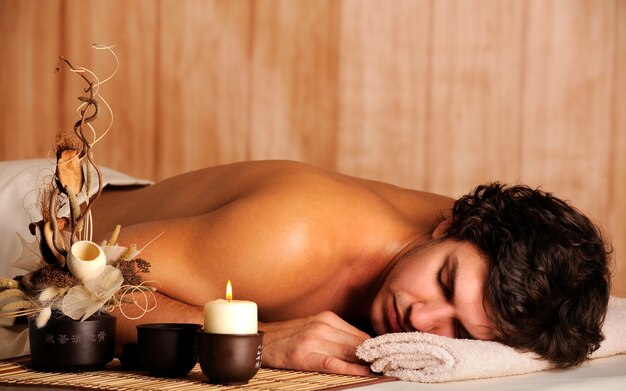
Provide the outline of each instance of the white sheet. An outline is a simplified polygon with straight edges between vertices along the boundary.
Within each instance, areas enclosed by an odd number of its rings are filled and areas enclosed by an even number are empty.
[[[565,370],[555,370],[539,372],[523,375],[499,378],[485,379],[433,384],[414,383],[400,381],[381,383],[369,386],[365,386],[357,389],[364,391],[487,391],[495,390],[512,391],[548,390],[553,391],[581,391],[585,390],[602,391],[626,391],[626,354],[611,357],[596,359],[576,368]]]

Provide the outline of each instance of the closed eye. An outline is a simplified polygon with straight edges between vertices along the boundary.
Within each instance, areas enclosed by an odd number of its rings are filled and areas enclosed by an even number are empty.
[[[438,286],[442,292],[442,293],[447,300],[451,300],[453,295],[453,293],[449,286],[448,287],[447,282],[444,282],[443,272],[446,264],[444,262],[444,264],[439,270],[437,274],[436,281]]]

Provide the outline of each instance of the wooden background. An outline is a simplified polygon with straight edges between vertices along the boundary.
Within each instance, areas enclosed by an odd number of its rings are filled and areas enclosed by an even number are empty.
[[[626,69],[626,1],[622,0],[501,0],[318,0],[314,1],[232,0],[211,1],[193,0],[128,1],[0,0],[0,160],[47,156],[57,131],[72,128],[81,82],[75,74],[53,72],[60,54],[77,65],[89,67],[102,77],[114,69],[110,55],[89,48],[91,43],[115,44],[121,67],[111,82],[101,86],[115,113],[114,128],[95,151],[98,162],[137,176],[156,180],[203,166],[252,159],[294,159],[347,173],[455,196],[463,194],[480,182],[495,180],[539,186],[569,200],[600,223],[615,247],[614,294],[626,295]],[[105,116],[97,126],[106,127]]]

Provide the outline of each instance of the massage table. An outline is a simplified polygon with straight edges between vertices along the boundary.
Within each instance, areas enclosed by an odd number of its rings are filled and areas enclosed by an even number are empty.
[[[259,378],[270,377],[286,378],[293,374],[297,378],[310,379],[306,382],[283,381],[280,383],[272,383],[275,388],[270,387],[266,384],[264,389],[291,389],[295,390],[314,389],[356,389],[366,391],[493,391],[526,391],[547,390],[580,391],[584,390],[605,391],[626,391],[626,354],[616,356],[596,359],[577,368],[565,370],[544,371],[522,375],[497,378],[430,384],[378,379],[361,378],[356,380],[340,376],[288,371],[269,370],[258,374]],[[54,378],[74,376],[79,379],[87,375],[49,375],[49,384],[28,385],[24,383],[17,385],[3,383],[1,364],[0,365],[0,389],[8,391],[32,390],[77,389],[77,383],[72,386],[61,386]],[[139,390],[158,386],[151,382],[151,378],[144,376],[134,381]],[[188,385],[194,389],[205,390],[218,390],[227,388],[204,383],[201,378],[199,383]],[[248,385],[230,389],[262,389],[255,382],[256,376]],[[173,388],[184,389],[185,385],[182,380],[172,380],[169,385]],[[319,380],[321,375],[328,388],[324,388]],[[107,383],[101,380],[101,387],[107,387]],[[189,376],[198,380],[199,374]]]

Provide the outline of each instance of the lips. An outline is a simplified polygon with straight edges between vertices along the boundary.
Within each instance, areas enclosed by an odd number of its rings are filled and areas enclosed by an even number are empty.
[[[389,329],[389,332],[394,333],[402,332],[403,330],[400,325],[400,318],[393,302],[388,306],[387,311],[387,321]]]

